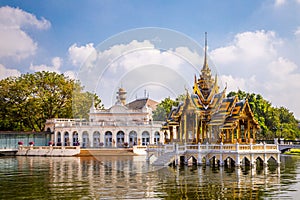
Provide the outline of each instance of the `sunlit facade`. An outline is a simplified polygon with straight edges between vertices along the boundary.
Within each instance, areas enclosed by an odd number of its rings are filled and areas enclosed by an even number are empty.
[[[165,139],[164,138],[161,132],[161,122],[154,122],[152,119],[152,112],[158,103],[146,97],[145,98],[137,99],[127,104],[126,103],[126,91],[121,87],[117,93],[117,100],[115,104],[108,109],[97,109],[93,104],[89,113],[89,120],[69,119],[49,119],[46,123],[45,129],[54,133],[53,138],[55,145],[70,146],[79,145],[84,148],[116,147],[129,147],[136,145],[158,144]]]

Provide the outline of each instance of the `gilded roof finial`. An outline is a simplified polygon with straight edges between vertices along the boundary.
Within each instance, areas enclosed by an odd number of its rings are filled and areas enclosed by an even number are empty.
[[[207,32],[205,32],[205,51],[204,60],[203,69],[207,69],[208,68],[207,55]]]

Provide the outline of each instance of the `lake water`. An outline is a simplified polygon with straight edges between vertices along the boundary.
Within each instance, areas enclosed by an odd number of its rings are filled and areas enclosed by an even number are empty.
[[[136,156],[104,156],[100,157],[0,157],[0,199],[231,199],[235,198],[244,199],[300,199],[300,157],[294,156],[281,156],[281,167],[271,166],[263,168],[258,167],[254,168],[230,168],[222,167],[216,168],[205,166],[155,168],[148,165],[144,162],[144,157]]]

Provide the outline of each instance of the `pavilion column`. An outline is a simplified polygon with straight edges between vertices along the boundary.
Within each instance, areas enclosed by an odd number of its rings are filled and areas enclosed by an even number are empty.
[[[241,142],[239,142],[240,134],[240,129],[241,131],[240,127],[240,123],[238,121],[237,132],[237,136],[236,137],[238,138],[236,138],[239,143]]]
[[[198,145],[199,139],[199,137],[197,129],[198,129],[198,125],[197,120],[198,122],[197,114],[195,114],[194,123],[195,127],[194,125],[195,129],[194,127],[194,133],[196,136],[196,142]]]
[[[170,142],[173,142],[173,126],[170,126],[169,131],[170,135],[169,139],[170,137]]]
[[[184,131],[183,135],[183,140],[181,140],[182,143],[184,139],[185,142],[187,142],[187,137],[188,139],[187,132],[187,117],[188,116],[184,115],[184,129],[183,133]]]
[[[250,120],[247,120],[247,124],[248,138],[248,143],[250,143],[250,137],[251,139],[250,130]]]

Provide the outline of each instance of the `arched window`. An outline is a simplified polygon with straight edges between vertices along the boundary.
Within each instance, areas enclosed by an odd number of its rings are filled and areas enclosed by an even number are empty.
[[[117,136],[117,147],[123,147],[124,141],[124,135],[125,135],[123,131],[118,131],[116,138]]]
[[[135,131],[131,131],[129,134],[129,146],[131,147],[135,145],[137,145],[137,132]]]
[[[95,131],[93,134],[93,147],[100,147],[100,135],[99,131]]]
[[[157,132],[155,132],[154,139],[154,144],[159,144],[160,140],[160,134],[157,130]]]
[[[56,145],[59,146],[63,145],[61,143],[61,134],[59,131],[57,134],[57,141]]]
[[[68,131],[67,133],[66,131],[64,134],[64,146],[70,146],[69,135]]]
[[[142,134],[142,145],[146,145],[149,144],[150,140],[150,135],[148,131],[144,131]]]
[[[82,137],[82,147],[84,148],[89,147],[89,137],[88,139],[89,135],[88,137],[88,132],[86,131],[84,131]]]
[[[74,131],[73,134],[73,146],[79,146],[78,136],[78,132],[76,131]]]
[[[106,132],[105,133],[105,147],[112,147],[112,132],[108,131]]]

